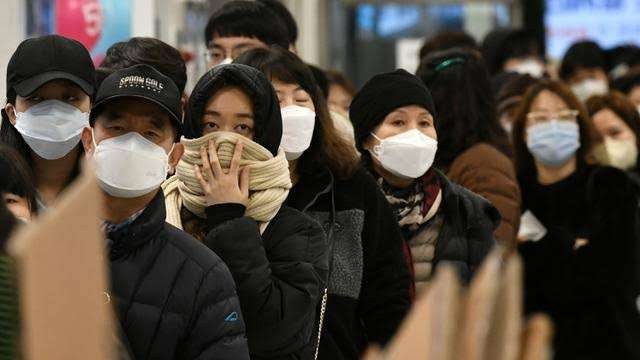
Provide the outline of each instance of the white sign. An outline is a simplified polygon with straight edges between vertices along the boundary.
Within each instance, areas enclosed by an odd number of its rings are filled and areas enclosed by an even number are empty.
[[[424,42],[423,38],[407,38],[405,39],[399,39],[396,43],[396,68],[404,69],[412,74],[415,73],[420,63],[419,52]]]

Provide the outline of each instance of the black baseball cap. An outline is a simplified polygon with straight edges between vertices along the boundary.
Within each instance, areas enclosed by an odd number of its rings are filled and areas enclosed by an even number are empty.
[[[58,35],[47,35],[25,40],[21,43],[13,54],[7,66],[7,89],[14,89],[19,96],[27,96],[49,81],[60,79],[68,80],[79,86],[84,92],[91,96],[94,92],[95,72],[94,65],[90,55],[86,48],[80,42]]]
[[[131,97],[144,99],[152,102],[158,105],[168,113],[173,124],[178,132],[179,137],[182,133],[182,117],[181,94],[176,84],[168,77],[164,75],[151,66],[144,64],[140,64],[134,66],[115,71],[104,79],[98,88],[90,118],[90,123],[92,127],[95,119],[99,114],[103,105],[114,99]]]

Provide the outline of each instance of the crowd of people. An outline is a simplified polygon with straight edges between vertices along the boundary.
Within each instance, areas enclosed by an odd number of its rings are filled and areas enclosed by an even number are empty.
[[[577,42],[567,52],[558,67],[548,63],[536,38],[522,29],[497,29],[480,44],[463,32],[444,32],[424,42],[416,75],[401,69],[378,74],[357,90],[343,74],[307,64],[296,55],[297,24],[286,8],[276,0],[230,1],[212,15],[204,30],[209,68],[188,95],[185,63],[178,50],[154,38],[135,38],[114,44],[96,69],[87,50],[77,41],[53,34],[25,40],[17,47],[7,67],[7,90],[0,133],[0,265],[10,264],[3,251],[10,234],[50,210],[90,160],[103,193],[103,225],[110,278],[110,303],[117,320],[118,359],[358,359],[371,344],[384,345],[393,337],[417,295],[426,289],[440,263],[453,265],[464,283],[469,282],[487,254],[497,245],[524,259],[524,306],[526,313],[545,312],[555,324],[555,359],[640,359],[640,270],[638,206],[640,183],[640,47],[627,46],[604,51],[593,41]],[[20,340],[17,332],[5,338]]]

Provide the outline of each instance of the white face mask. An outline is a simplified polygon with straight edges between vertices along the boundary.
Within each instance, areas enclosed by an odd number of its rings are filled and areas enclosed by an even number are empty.
[[[609,92],[609,87],[607,82],[603,80],[592,79],[588,79],[576,84],[571,87],[572,91],[581,102],[586,102],[590,97],[598,95],[605,95]]]
[[[544,74],[545,69],[543,65],[538,61],[534,59],[527,59],[514,66],[507,70],[509,70],[521,74],[527,74],[535,78],[541,78]]]
[[[417,129],[415,129],[383,139],[379,139],[375,134],[371,134],[381,142],[370,150],[371,154],[378,159],[383,167],[394,175],[406,178],[416,179],[425,174],[433,164],[437,148],[438,142],[434,139],[425,135]]]
[[[101,188],[109,195],[120,198],[133,198],[147,194],[158,188],[165,179],[169,169],[168,162],[169,157],[163,148],[148,140],[136,132],[130,132],[123,135],[103,140],[98,144],[94,143],[95,149],[93,155],[96,165],[96,172]]]
[[[296,105],[292,105],[281,109],[283,128],[283,133],[280,147],[285,151],[287,160],[294,160],[299,158],[309,147],[311,143],[316,119],[316,113],[308,108]]]
[[[89,125],[89,113],[82,112],[76,107],[58,100],[45,100],[29,108],[24,112],[15,111],[16,121],[15,127],[32,150],[39,156],[48,160],[60,159],[69,153],[79,143],[82,129]]]
[[[233,59],[229,57],[226,58],[216,65],[216,67],[218,66],[227,65],[233,63]]]

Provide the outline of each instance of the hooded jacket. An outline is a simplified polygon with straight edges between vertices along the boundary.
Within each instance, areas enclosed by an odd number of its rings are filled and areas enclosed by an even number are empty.
[[[244,216],[245,208],[239,204],[219,204],[206,208],[207,230],[204,243],[221,257],[229,267],[238,288],[240,301],[246,324],[251,359],[312,359],[315,350],[317,329],[316,310],[319,306],[328,276],[327,243],[322,227],[313,219],[292,208],[283,206],[269,223],[261,227],[254,219]],[[238,86],[252,99],[254,110],[254,141],[276,154],[282,134],[282,122],[277,97],[270,83],[262,73],[249,66],[233,64],[221,66],[210,71],[197,84],[192,94],[190,104],[191,124],[198,130],[204,105],[216,91],[226,86]]]
[[[300,168],[300,180],[291,191],[286,204],[306,213],[322,224],[329,238],[330,258],[329,294],[319,354],[319,359],[358,359],[371,343],[386,344],[392,337],[411,306],[411,289],[412,279],[404,257],[402,236],[389,206],[374,179],[361,167],[348,179],[336,179],[326,166],[315,164],[306,168]]]
[[[110,244],[109,254],[111,275],[111,300],[114,304],[120,324],[132,353],[138,359],[249,359],[243,320],[232,277],[224,263],[211,251],[187,234],[166,223],[163,195],[160,190],[140,215],[129,225],[107,234]]]

